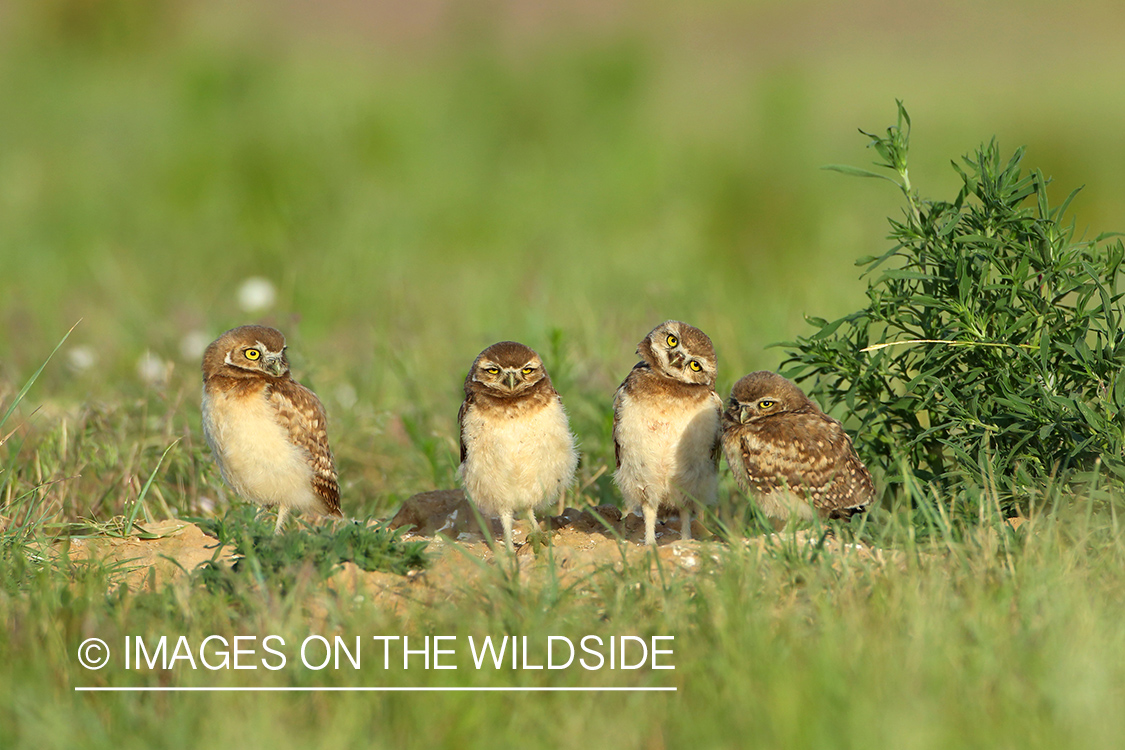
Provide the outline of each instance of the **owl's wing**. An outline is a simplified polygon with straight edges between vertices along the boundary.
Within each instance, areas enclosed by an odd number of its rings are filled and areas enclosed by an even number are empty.
[[[869,473],[855,453],[850,439],[839,422],[821,413],[813,414],[804,413],[790,416],[783,420],[768,420],[769,429],[761,434],[767,449],[748,450],[744,439],[743,455],[752,474],[762,477],[762,491],[780,488],[783,484],[794,490],[802,488],[811,495],[815,506],[832,517],[848,517],[870,503],[874,496],[874,487]]]
[[[735,428],[737,437],[733,447],[738,457],[739,468],[732,466],[732,471],[744,491],[765,495],[783,487],[787,481],[781,471],[782,457],[766,435],[762,435],[760,430],[739,426]],[[792,457],[786,456],[786,463],[792,464]],[[728,463],[732,457],[728,451]]]
[[[869,472],[857,456],[850,438],[840,422],[820,412],[802,421],[802,427],[798,432],[800,446],[809,463],[806,480],[808,487],[819,490],[815,505],[830,517],[848,518],[871,503],[874,498],[874,485]]]
[[[830,423],[830,431],[839,438],[835,444],[838,454],[837,466],[833,480],[833,491],[829,493],[826,508],[830,518],[849,518],[856,513],[862,511],[875,500],[875,490],[873,480],[869,472],[856,453],[851,439],[839,422],[826,415],[820,415],[822,419]]]
[[[624,382],[615,392],[613,403],[613,438],[615,453],[615,467],[619,469],[621,465],[621,450],[618,433],[623,392],[625,388]]]
[[[472,394],[467,392],[466,396],[459,409],[458,416],[460,459],[460,463],[464,463],[467,457],[467,452],[465,440],[465,419],[467,411],[473,400]]]
[[[624,395],[635,379],[639,370],[645,370],[650,369],[647,363],[642,361],[637,363],[626,378],[615,392],[613,403],[613,436],[615,452],[615,466],[619,469],[621,465],[621,446],[619,440],[619,426],[621,418],[621,410],[623,406]]]
[[[322,404],[313,392],[294,381],[281,381],[271,385],[268,396],[269,402],[276,408],[280,424],[287,429],[291,441],[304,451],[306,460],[313,471],[313,490],[324,501],[327,514],[341,515],[340,511],[338,478],[327,436],[327,418]]]
[[[715,436],[711,452],[711,457],[717,470],[719,466],[722,449],[722,441],[723,425],[722,421],[723,413],[723,403],[722,399],[716,392],[712,391],[711,395],[711,399],[717,415]]]

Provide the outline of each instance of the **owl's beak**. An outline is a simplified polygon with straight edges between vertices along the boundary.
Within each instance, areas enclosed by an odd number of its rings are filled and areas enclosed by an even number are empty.
[[[671,364],[676,367],[682,367],[685,361],[685,357],[682,352],[676,351],[671,354],[669,359]]]
[[[285,363],[283,358],[279,355],[277,356],[271,356],[267,357],[266,368],[270,374],[276,377],[281,377],[285,371]]]
[[[516,385],[516,373],[513,371],[506,372],[504,380],[510,390],[514,390]]]
[[[738,415],[738,422],[741,424],[745,424],[749,421],[751,414],[751,407],[744,405],[740,405],[737,413]]]

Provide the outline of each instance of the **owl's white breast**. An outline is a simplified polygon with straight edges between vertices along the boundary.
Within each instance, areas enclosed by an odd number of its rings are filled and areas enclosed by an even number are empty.
[[[577,463],[577,452],[562,404],[555,397],[537,409],[527,409],[515,417],[505,408],[471,406],[464,416],[463,437],[466,447],[466,458],[460,470],[466,492],[481,511],[490,515],[535,508],[553,502],[572,483]]]
[[[719,433],[721,403],[713,393],[708,398],[694,399],[677,398],[659,393],[634,393],[622,391],[616,431],[621,463],[614,477],[630,510],[644,504],[652,506],[679,503],[682,494],[704,503],[713,503],[717,496],[717,471],[712,456]]]
[[[291,441],[287,430],[278,422],[276,410],[267,399],[265,388],[248,393],[211,391],[205,387],[202,402],[204,435],[216,458],[225,480],[237,494],[256,503],[267,506],[281,505],[302,510],[319,508],[321,503],[312,488],[313,472],[302,449]]]

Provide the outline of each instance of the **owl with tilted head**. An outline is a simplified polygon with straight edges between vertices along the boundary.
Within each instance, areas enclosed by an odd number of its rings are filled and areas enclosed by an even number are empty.
[[[627,511],[642,510],[645,522],[645,544],[654,545],[656,514],[661,506],[680,508],[682,539],[691,539],[692,509],[697,504],[712,504],[716,501],[722,401],[715,391],[717,364],[713,343],[701,330],[680,321],[667,321],[654,328],[640,343],[636,352],[641,358],[615,393],[613,431],[617,469],[614,478],[622,493]]]
[[[460,430],[460,474],[466,494],[483,515],[500,517],[506,547],[513,551],[512,524],[516,512],[526,513],[532,530],[536,529],[534,510],[556,501],[573,482],[578,459],[575,443],[560,396],[553,387],[540,357],[530,347],[505,340],[488,347],[477,356],[464,381],[465,396],[458,415]]]
[[[337,475],[328,440],[326,412],[315,394],[291,378],[283,334],[266,326],[248,325],[229,330],[207,347],[202,360],[203,384],[202,409],[204,435],[226,482],[238,495],[261,506],[278,508],[276,531],[280,531],[289,511],[311,511],[323,515],[341,516]]]
[[[846,519],[866,509],[874,500],[875,494],[871,475],[855,453],[851,440],[839,422],[825,414],[791,381],[768,370],[748,374],[734,385],[723,419],[722,445],[727,461],[740,488],[757,500],[763,512],[772,518],[810,520],[815,516],[825,519]]]

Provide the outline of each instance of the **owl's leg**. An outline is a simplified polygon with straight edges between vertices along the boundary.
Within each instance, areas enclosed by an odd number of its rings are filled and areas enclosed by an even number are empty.
[[[645,544],[649,546],[655,545],[655,527],[657,512],[657,508],[649,504],[644,504],[642,508],[645,522]]]
[[[550,537],[550,532],[551,528],[549,523],[546,531],[541,529],[534,513],[534,509],[527,509],[527,518],[530,525],[526,540],[534,545],[532,549],[538,549],[538,546],[545,544]]]
[[[282,529],[283,524],[288,514],[288,507],[285,505],[278,505],[277,518],[275,529],[275,535],[280,534]]]
[[[681,540],[692,540],[692,531],[691,527],[692,519],[692,506],[690,501],[685,502],[681,510]]]
[[[513,513],[509,510],[501,512],[500,517],[503,528],[503,535],[505,544],[509,552],[514,551],[514,546],[512,538]]]

